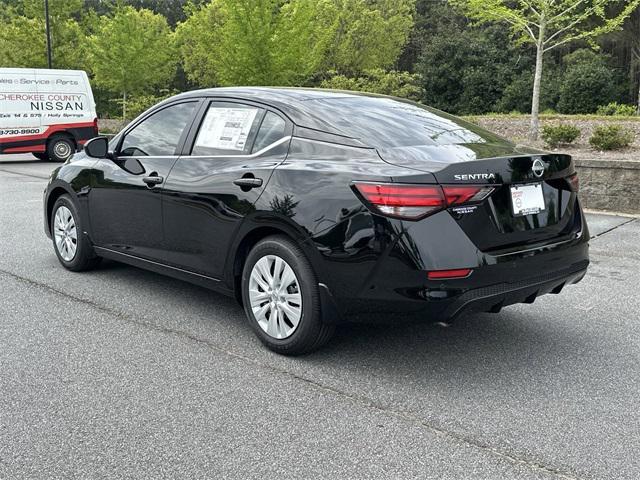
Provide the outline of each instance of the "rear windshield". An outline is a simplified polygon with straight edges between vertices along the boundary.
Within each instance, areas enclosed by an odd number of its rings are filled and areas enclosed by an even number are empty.
[[[441,145],[483,143],[502,140],[496,136],[470,123],[436,110],[411,102],[381,97],[368,97],[364,96],[350,97],[343,97],[314,99],[305,101],[314,106],[309,110],[333,127],[340,134],[359,139],[371,146],[385,148],[427,145]]]

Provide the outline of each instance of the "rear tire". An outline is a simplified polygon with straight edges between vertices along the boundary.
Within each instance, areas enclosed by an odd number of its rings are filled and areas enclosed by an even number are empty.
[[[36,152],[38,153],[32,153],[33,156],[40,160],[45,161],[49,160],[48,154],[46,153]]]
[[[68,136],[62,135],[55,135],[50,138],[47,144],[47,155],[50,160],[58,162],[65,162],[75,151],[75,143]]]
[[[301,355],[318,349],[330,339],[335,329],[333,325],[322,323],[320,308],[320,299],[317,279],[309,262],[300,248],[287,237],[278,235],[264,238],[250,251],[244,266],[241,283],[243,304],[249,323],[263,344],[275,352],[284,355]]]
[[[77,272],[95,268],[102,259],[96,255],[86,235],[84,235],[79,213],[70,196],[65,194],[60,196],[54,204],[50,221],[50,227],[54,250],[60,262],[66,269]]]

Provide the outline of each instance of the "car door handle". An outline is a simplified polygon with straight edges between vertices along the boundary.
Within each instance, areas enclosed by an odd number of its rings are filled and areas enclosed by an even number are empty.
[[[152,175],[145,177],[142,179],[144,183],[148,185],[148,186],[152,186],[160,184],[164,181],[163,177],[155,175]]]
[[[243,178],[237,179],[233,181],[234,184],[241,187],[250,189],[262,186],[263,182],[262,178],[244,177]]]

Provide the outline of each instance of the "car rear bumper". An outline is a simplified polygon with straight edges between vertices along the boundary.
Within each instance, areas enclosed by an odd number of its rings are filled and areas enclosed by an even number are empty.
[[[336,318],[340,321],[379,322],[410,320],[449,321],[465,313],[480,312],[498,312],[505,306],[520,303],[533,303],[539,296],[550,293],[559,294],[566,286],[579,282],[584,276],[589,265],[588,250],[588,231],[585,224],[584,229],[572,238],[507,253],[493,255],[477,252],[476,263],[471,274],[466,278],[443,280],[429,280],[426,270],[418,268],[401,254],[407,250],[398,245],[379,257],[364,282],[354,289],[329,287],[322,294],[324,311],[332,313],[324,318]]]

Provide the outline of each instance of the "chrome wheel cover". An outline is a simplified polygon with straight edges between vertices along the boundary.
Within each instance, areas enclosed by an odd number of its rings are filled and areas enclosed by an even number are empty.
[[[287,262],[277,255],[266,255],[258,260],[251,271],[249,282],[249,299],[252,312],[261,329],[268,335],[277,339],[283,339],[292,335],[298,326],[302,315],[302,299],[299,282],[293,270]]]
[[[59,141],[54,144],[53,149],[56,155],[60,158],[64,159],[68,158],[71,154],[71,148],[68,142],[63,141]]]
[[[61,258],[67,262],[72,261],[75,256],[77,250],[78,238],[75,220],[70,209],[62,204],[56,211],[54,217],[54,236],[56,249]]]

